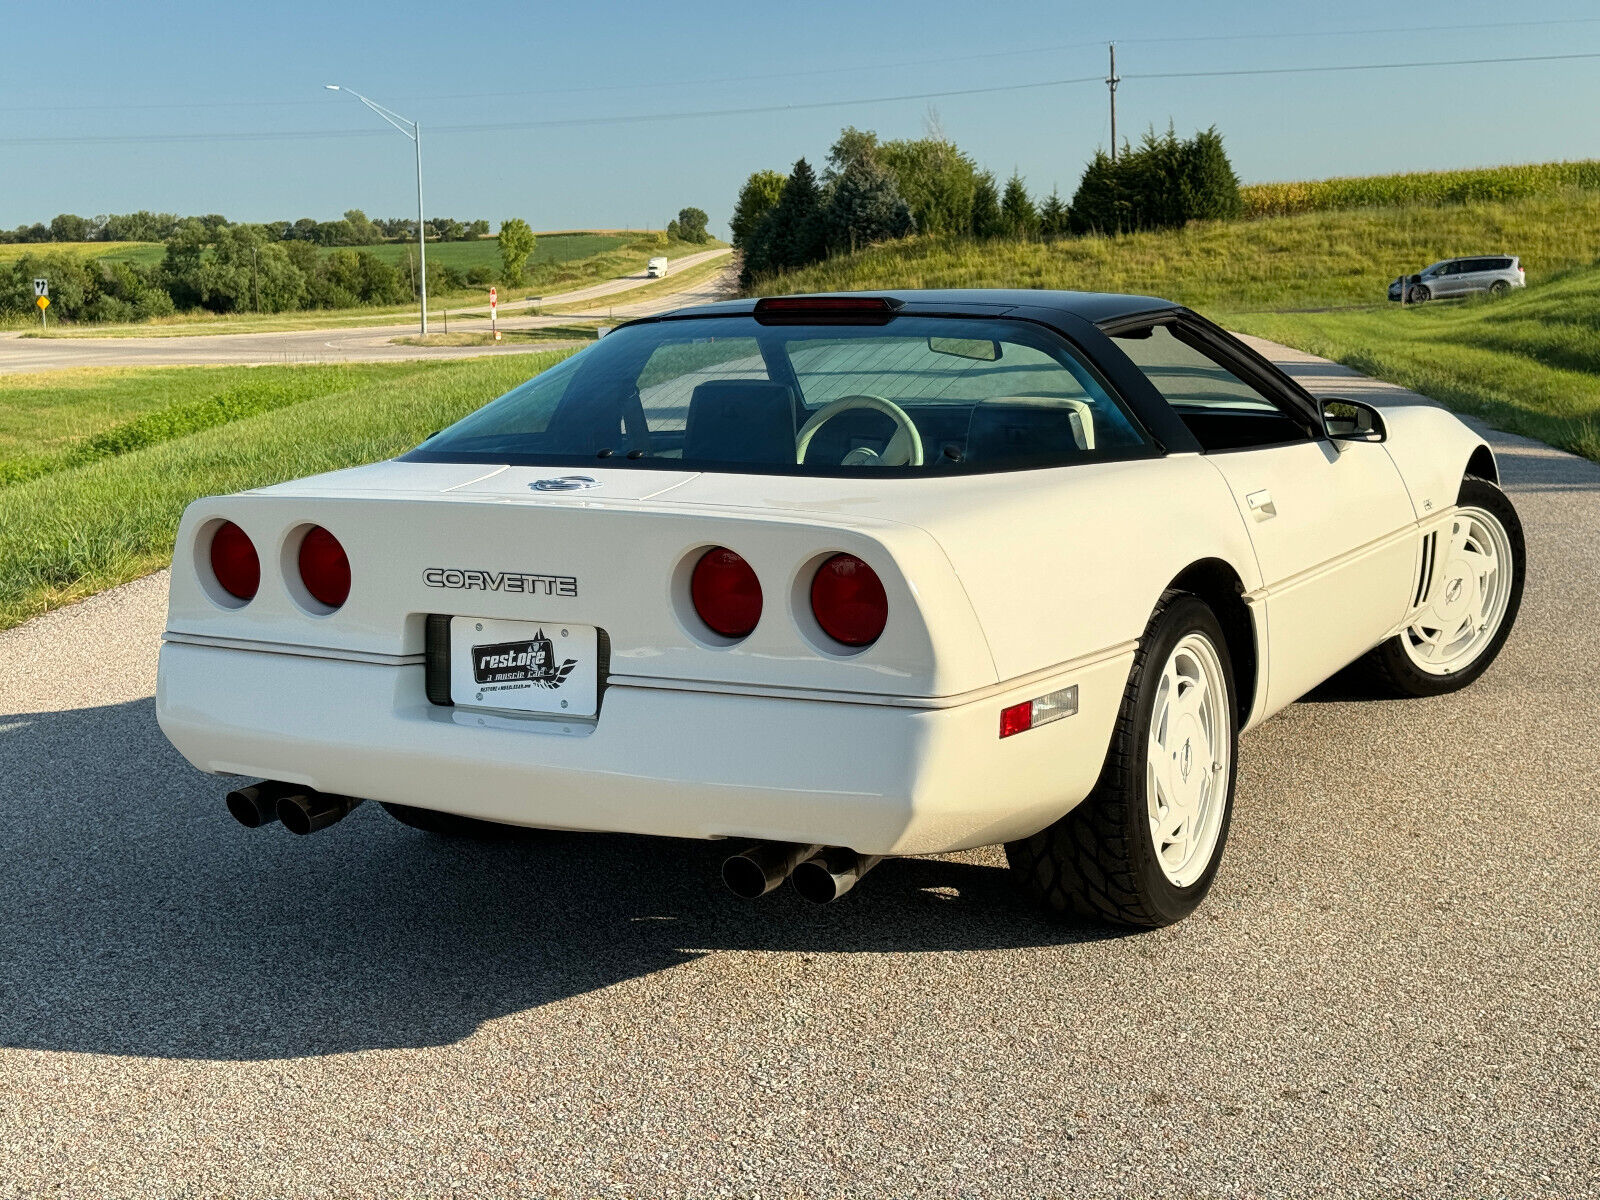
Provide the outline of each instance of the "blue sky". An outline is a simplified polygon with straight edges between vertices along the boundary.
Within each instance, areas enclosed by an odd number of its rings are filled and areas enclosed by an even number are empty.
[[[821,160],[840,125],[854,124],[890,137],[919,135],[932,106],[947,134],[1002,178],[1018,168],[1035,192],[1072,191],[1086,158],[1107,141],[1106,88],[1094,83],[738,115],[614,122],[610,119],[977,89],[1104,75],[1107,39],[1119,41],[1119,131],[1136,137],[1146,126],[1219,127],[1245,181],[1600,156],[1600,60],[1206,79],[1136,79],[1145,73],[1600,52],[1600,15],[1591,0],[1297,3],[1263,0],[1149,0],[1120,6],[1044,0],[745,3],[220,4],[8,4],[0,11],[11,84],[0,101],[0,225],[143,208],[256,219],[336,216],[353,206],[382,217],[416,211],[411,146],[353,100],[321,89],[325,82],[343,82],[422,122],[428,211],[464,218],[524,216],[536,229],[660,225],[683,204],[700,205],[723,232],[738,185],[752,169]],[[510,126],[598,119],[603,123],[525,128]],[[1416,30],[1482,23],[1496,28]]]

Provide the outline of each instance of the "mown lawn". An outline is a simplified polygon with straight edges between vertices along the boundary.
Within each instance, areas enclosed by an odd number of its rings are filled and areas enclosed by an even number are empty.
[[[1574,190],[1502,202],[1396,206],[1230,222],[1196,222],[1181,230],[1024,243],[914,238],[839,257],[760,283],[760,294],[816,290],[857,290],[878,287],[1014,287],[1129,292],[1173,299],[1212,313],[1384,304],[1387,285],[1397,275],[1455,255],[1504,252],[1520,255],[1531,283],[1547,280],[1554,272],[1600,259],[1600,191]]]
[[[1502,299],[1388,308],[1376,311],[1236,315],[1231,327],[1340,361],[1356,369],[1408,387],[1511,432],[1524,434],[1600,462],[1600,268],[1585,266]]]
[[[430,363],[75,371],[66,390],[76,395],[62,404],[88,432],[75,443],[22,444],[21,461],[36,453],[57,455],[50,469],[9,484],[0,483],[0,628],[160,568],[168,562],[178,521],[188,502],[205,495],[230,492],[393,456],[571,353],[560,351]],[[0,377],[0,420],[10,416],[13,396],[37,398],[38,377]],[[81,450],[97,436],[108,440],[101,450],[79,461],[69,458],[73,444]],[[10,419],[14,430],[49,426],[35,413]]]

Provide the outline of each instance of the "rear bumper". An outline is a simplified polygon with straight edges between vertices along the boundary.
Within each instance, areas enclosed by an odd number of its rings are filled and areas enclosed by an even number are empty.
[[[934,853],[1011,840],[1041,829],[1083,799],[1099,774],[1133,652],[953,707],[926,708],[612,685],[594,723],[503,717],[427,703],[421,665],[394,666],[168,642],[161,650],[156,712],[162,729],[179,751],[200,770],[282,780],[330,792],[453,812],[508,824],[694,838],[743,837],[846,846],[868,854]],[[1079,714],[1002,741],[997,734],[1002,706],[1074,683],[1081,689]]]

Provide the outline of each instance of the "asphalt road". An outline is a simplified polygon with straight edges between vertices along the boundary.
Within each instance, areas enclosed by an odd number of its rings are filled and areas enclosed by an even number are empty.
[[[372,805],[315,838],[240,829],[222,811],[223,784],[187,768],[157,732],[151,699],[166,580],[156,575],[0,637],[0,818],[0,1197],[620,1196],[1577,1197],[1600,1195],[1600,859],[1597,848],[1600,467],[1515,437],[1492,436],[1527,528],[1532,571],[1520,622],[1499,663],[1469,692],[1432,701],[1379,701],[1328,689],[1246,738],[1232,841],[1215,891],[1195,917],[1171,930],[1133,935],[1044,924],[1013,898],[996,851],[886,863],[840,905],[812,910],[785,890],[752,906],[733,901],[715,883],[719,847],[618,837],[534,834],[454,843],[407,830]],[[1292,368],[1322,390],[1391,393],[1333,365],[1293,355]]]
[[[215,333],[175,336],[30,338],[0,333],[0,375],[77,367],[185,365],[256,365],[299,362],[373,361],[472,357],[504,353],[525,353],[562,344],[534,345],[524,342],[494,346],[396,346],[393,339],[417,334],[416,319],[388,325],[257,333]],[[643,274],[614,279],[569,292],[501,306],[503,315],[532,306],[590,305],[589,316],[621,320],[722,298],[730,282],[728,271],[680,291],[653,291],[645,298],[628,300],[625,293],[648,282]],[[577,315],[541,316],[502,315],[498,323],[505,330],[545,328],[571,323]],[[453,313],[457,332],[464,328],[488,331],[486,307],[465,308]],[[724,247],[686,256],[672,264],[677,272],[732,253]],[[429,313],[432,331],[443,332],[443,325]]]

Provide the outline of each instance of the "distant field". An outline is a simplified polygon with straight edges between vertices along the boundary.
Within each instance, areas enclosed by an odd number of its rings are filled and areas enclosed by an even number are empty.
[[[1600,256],[1600,191],[1573,190],[1509,201],[1440,206],[1428,204],[1307,214],[1253,221],[1195,222],[1182,230],[1028,243],[913,238],[838,257],[760,284],[758,292],[870,289],[876,287],[1028,287],[1127,292],[1160,296],[1217,312],[1383,304],[1387,284],[1398,274],[1453,255],[1502,252],[1520,254],[1530,282],[1539,282],[1559,270],[1594,263]]]
[[[1600,462],[1600,267],[1585,267],[1494,301],[1447,302],[1356,312],[1238,315],[1230,323],[1233,327],[1346,363],[1358,370],[1411,388],[1462,411],[1477,414],[1499,428],[1527,435]]]
[[[13,261],[28,253],[66,253],[89,258],[126,261],[148,266],[160,263],[165,255],[165,244],[129,242],[0,244],[0,263]],[[644,235],[575,231],[539,235],[530,265],[563,263],[615,250]],[[498,270],[500,262],[497,237],[487,237],[476,241],[430,242],[427,249],[429,260],[464,272],[479,265]],[[384,243],[350,247],[397,263],[416,251],[415,243]]]
[[[1581,160],[1481,168],[1249,185],[1241,189],[1246,217],[1280,216],[1316,211],[1426,203],[1441,204],[1499,201],[1554,194],[1573,188],[1600,189],[1600,160]]]
[[[133,261],[160,261],[164,253],[164,245],[157,243],[125,242],[85,242],[81,243],[0,243],[0,263],[9,263],[32,253],[63,253],[83,257],[117,259]]]
[[[170,560],[173,537],[184,506],[199,496],[235,491],[393,456],[571,353],[560,351],[441,362],[226,368],[105,369],[0,377],[0,418],[9,440],[0,444],[0,462],[29,464],[25,478],[0,486],[0,628],[159,568]]]
[[[626,245],[633,237],[614,234],[575,232],[538,235],[534,254],[529,258],[529,265],[564,263],[612,251]],[[464,272],[480,265],[498,271],[500,264],[498,238],[489,237],[471,242],[449,242],[429,243],[427,249],[430,262],[443,264]],[[415,256],[416,244],[382,243],[350,248],[369,252],[392,263],[400,263],[408,253]]]

